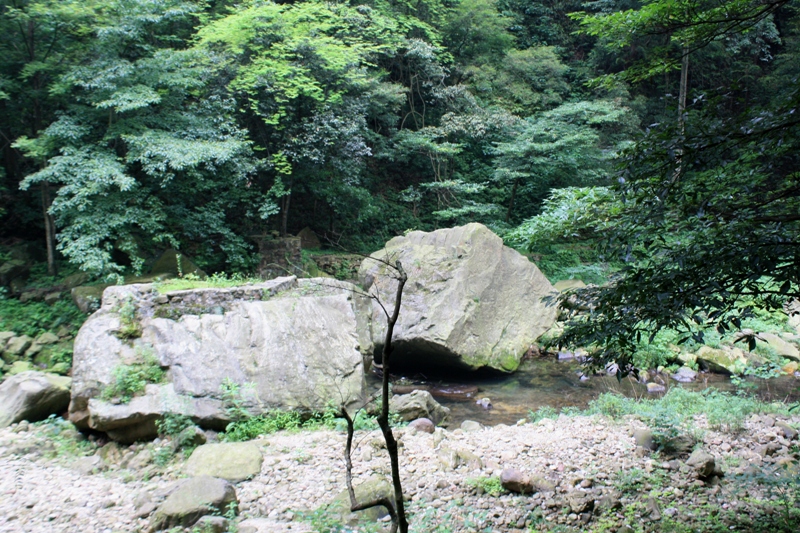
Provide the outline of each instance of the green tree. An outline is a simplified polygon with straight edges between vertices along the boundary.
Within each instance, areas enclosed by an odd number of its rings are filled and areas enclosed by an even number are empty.
[[[112,0],[104,3],[101,16],[91,27],[92,44],[81,64],[72,67],[51,84],[50,91],[72,103],[35,137],[19,137],[14,145],[34,160],[44,161],[43,167],[25,178],[23,188],[45,183],[60,185],[49,211],[60,229],[58,246],[62,253],[84,270],[105,274],[121,272],[128,265],[139,271],[148,250],[166,244],[180,248],[192,242],[202,243],[191,251],[208,265],[249,266],[248,245],[243,236],[248,228],[246,220],[258,221],[258,206],[267,202],[249,182],[257,167],[249,141],[233,120],[234,104],[212,84],[214,58],[184,47],[203,8],[200,3],[172,0],[166,3],[146,0]],[[234,214],[245,214],[232,225]],[[121,261],[119,251],[128,256]]]
[[[580,294],[591,313],[573,316],[559,342],[595,347],[595,366],[615,360],[626,373],[636,343],[666,327],[680,330],[702,342],[702,330],[713,325],[721,332],[741,327],[741,320],[751,314],[755,306],[779,312],[788,299],[800,296],[800,162],[797,158],[800,126],[796,113],[800,98],[796,83],[799,47],[789,31],[786,45],[773,71],[785,82],[770,94],[743,107],[735,91],[716,94],[709,91],[686,109],[683,116],[655,127],[624,155],[616,193],[622,205],[619,217],[610,230],[606,253],[627,262],[619,278],[607,286],[587,289]],[[686,31],[684,40],[694,48],[715,39],[737,40],[780,4],[734,2],[699,13],[694,21],[678,18],[672,32]],[[785,27],[796,28],[796,11],[783,11]],[[723,19],[709,18],[715,13],[728,15]]]

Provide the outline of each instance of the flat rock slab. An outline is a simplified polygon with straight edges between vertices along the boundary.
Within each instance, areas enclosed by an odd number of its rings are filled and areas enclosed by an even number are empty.
[[[71,378],[34,371],[27,371],[15,375],[9,378],[0,385],[0,427],[5,427],[11,424],[22,420],[35,421],[43,420],[52,414],[59,414],[65,411],[69,405]]]
[[[238,504],[234,487],[225,480],[208,476],[202,476],[189,479],[176,488],[159,507],[155,512],[151,521],[151,532],[176,527],[191,527],[203,516],[216,512],[223,514],[231,503]]]
[[[259,449],[255,444],[247,442],[239,443],[222,443],[206,444],[196,448],[184,466],[184,472],[191,476],[210,476],[224,479],[231,482],[239,482],[250,478],[260,473],[263,457]]]

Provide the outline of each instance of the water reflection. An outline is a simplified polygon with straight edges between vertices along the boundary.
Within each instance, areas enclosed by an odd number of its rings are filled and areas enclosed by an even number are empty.
[[[549,357],[523,361],[517,372],[510,375],[493,373],[461,374],[454,376],[430,375],[405,376],[398,384],[407,386],[403,392],[410,392],[409,385],[429,389],[439,402],[451,409],[451,427],[458,427],[464,419],[474,420],[486,425],[513,424],[526,417],[529,411],[548,406],[557,409],[568,407],[586,408],[589,402],[605,392],[614,391],[630,397],[658,397],[647,392],[645,385],[628,378],[618,381],[616,377],[596,375],[585,381],[581,380],[581,365],[573,361],[558,361]],[[790,376],[766,380],[748,378],[744,387],[736,387],[727,376],[718,374],[700,373],[696,382],[681,384],[669,379],[665,379],[667,389],[678,386],[692,390],[701,390],[711,387],[720,390],[734,392],[738,390],[766,401],[800,401],[800,380]],[[487,411],[476,404],[476,399],[490,397],[493,408]],[[379,383],[377,376],[371,375],[368,379],[368,386],[377,390]],[[447,394],[453,390],[473,392],[469,394]]]

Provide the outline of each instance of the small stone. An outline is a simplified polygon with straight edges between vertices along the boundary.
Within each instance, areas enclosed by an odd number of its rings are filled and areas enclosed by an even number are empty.
[[[466,420],[462,422],[460,427],[462,431],[467,432],[472,432],[479,431],[484,427],[480,423],[470,420]]]
[[[430,419],[426,418],[419,418],[414,420],[409,423],[409,427],[414,429],[417,431],[433,434],[436,428],[434,424]]]
[[[686,461],[686,465],[692,468],[700,478],[707,478],[713,474],[715,467],[715,460],[713,456],[701,449],[696,449]]]
[[[796,439],[798,436],[798,431],[785,422],[779,421],[774,424],[780,431],[782,433],[783,437],[790,441]]]
[[[524,474],[516,468],[505,468],[500,475],[500,480],[502,487],[511,492],[526,494],[532,494],[534,491],[534,487],[530,476]]]
[[[662,393],[666,391],[666,390],[665,386],[660,384],[654,383],[650,382],[652,383],[647,383],[647,392],[653,394]]]

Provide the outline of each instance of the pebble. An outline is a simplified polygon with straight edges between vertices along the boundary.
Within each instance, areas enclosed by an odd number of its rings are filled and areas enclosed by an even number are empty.
[[[434,434],[401,430],[404,444],[400,457],[404,487],[413,506],[419,501],[423,511],[431,513],[431,520],[489,520],[475,530],[497,526],[503,530],[524,529],[533,509],[543,513],[544,521],[580,527],[581,523],[592,519],[583,506],[612,490],[620,472],[636,470],[669,476],[670,500],[662,515],[683,519],[675,510],[701,501],[716,502],[725,493],[692,478],[683,458],[654,462],[648,453],[636,454],[632,427],[625,423],[609,423],[605,418],[577,416],[511,426],[473,427],[451,431],[436,428]],[[121,469],[117,463],[101,473],[79,472],[69,467],[76,457],[51,457],[36,450],[44,449],[32,425],[0,430],[0,533],[18,532],[22,523],[26,533],[65,533],[79,531],[146,531],[149,523],[146,511],[165,498],[174,482],[181,477],[179,465],[160,471],[150,464],[139,470]],[[268,437],[261,474],[236,486],[244,519],[251,518],[269,522],[268,531],[310,531],[301,520],[303,512],[312,511],[345,488],[343,466],[344,434],[326,430],[277,433]],[[719,459],[735,453],[741,460],[737,473],[753,467],[752,459],[768,449],[777,460],[787,458],[788,446],[775,446],[774,418],[768,428],[759,416],[748,421],[739,436],[712,431],[701,417],[695,424],[708,432],[704,448]],[[555,491],[525,495],[490,496],[468,481],[500,474],[507,466],[551,484]],[[380,437],[379,431],[358,433],[353,451],[355,485],[377,473],[389,477],[386,449],[371,444]],[[459,463],[452,469],[444,469],[437,455],[442,449],[461,450],[474,454],[482,464]],[[34,450],[22,456],[10,452],[24,444]],[[122,457],[145,448],[142,444],[122,449]],[[658,505],[652,504],[651,515],[659,513]],[[566,498],[573,493],[573,510]],[[296,460],[301,449],[303,461]]]

